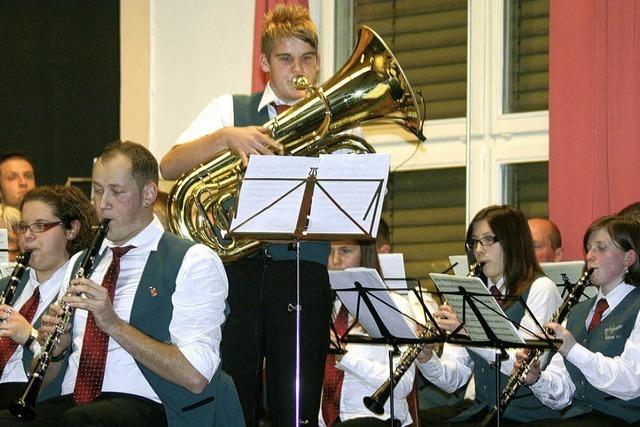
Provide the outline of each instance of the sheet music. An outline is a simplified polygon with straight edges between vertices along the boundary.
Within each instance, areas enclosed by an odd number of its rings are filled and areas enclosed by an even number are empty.
[[[249,161],[242,185],[236,216],[232,222],[232,229],[239,232],[258,230],[265,233],[291,233],[295,228],[304,190],[304,184],[300,185],[301,181],[307,178],[312,167],[318,167],[319,158],[291,156],[250,156]],[[296,186],[300,186],[269,209],[264,209]],[[255,178],[259,179],[268,178],[283,178],[291,180],[251,180]],[[245,224],[244,222],[256,213],[260,213]],[[282,215],[282,212],[290,212],[290,215]]]
[[[457,276],[467,276],[469,272],[468,259],[466,255],[450,255],[449,260],[451,265],[455,265],[453,268],[454,274]]]
[[[4,228],[0,228],[0,263],[5,263],[9,262],[8,243],[8,229]]]
[[[364,302],[360,300],[359,292],[353,291],[355,282],[359,283],[368,291],[367,293],[376,311],[392,336],[399,338],[417,338],[414,328],[410,327],[405,316],[401,314],[401,310],[393,299],[391,294],[375,269],[358,267],[344,270],[330,270],[329,275],[331,286],[337,293],[342,302],[353,315],[358,315],[358,321],[372,338],[383,338],[371,313]]]
[[[563,297],[565,294],[565,285],[562,274],[565,274],[569,280],[571,284],[575,284],[581,277],[584,271],[584,261],[567,261],[563,262],[553,262],[539,263],[546,276],[559,286],[559,292]],[[592,285],[585,288],[582,299],[586,298],[590,298],[597,295],[598,291],[597,287]]]
[[[464,327],[473,341],[485,341],[489,339],[480,322],[468,305],[464,304],[463,295],[450,293],[460,292],[459,286],[473,294],[472,298],[486,322],[499,340],[514,343],[526,343],[514,325],[509,321],[501,308],[480,279],[476,277],[465,277],[434,273],[429,274],[439,291],[448,293],[443,296],[457,315],[459,320],[463,322],[463,306],[465,315],[464,322]]]
[[[363,228],[375,238],[377,232],[389,170],[390,154],[334,154],[330,155],[321,155],[317,178],[320,184],[343,209]],[[321,233],[329,231],[340,234],[359,234],[363,232],[347,217],[337,207],[319,188],[315,189],[308,228],[308,233]],[[372,181],[322,181],[325,179],[355,179]],[[382,192],[378,201],[378,205],[371,205],[378,189]],[[382,179],[382,185],[380,190],[380,181]],[[358,161],[354,163],[354,156]]]
[[[385,278],[384,281],[387,287],[400,294],[406,295],[408,292],[408,284],[406,280],[406,275],[404,265],[403,253],[389,253],[387,254],[378,254],[378,256],[382,273]]]

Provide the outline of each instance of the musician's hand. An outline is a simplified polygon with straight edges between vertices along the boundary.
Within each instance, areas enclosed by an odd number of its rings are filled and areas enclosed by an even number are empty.
[[[434,317],[439,327],[444,330],[451,333],[455,330],[460,326],[460,322],[455,314],[449,305],[440,305],[437,311],[433,313],[433,317]]]
[[[429,361],[433,355],[433,351],[436,344],[434,343],[424,343],[421,351],[418,355],[417,358],[420,363],[425,363]],[[425,333],[426,329],[423,325],[418,324],[416,329],[417,335],[420,336]]]
[[[282,145],[271,138],[265,128],[258,126],[249,126],[247,127],[230,127],[224,128],[219,131],[223,137],[228,149],[242,159],[243,165],[247,166],[248,160],[248,156],[253,154],[264,155],[272,154],[275,152],[282,153],[283,149]]]
[[[547,328],[553,330],[554,338],[559,339],[563,341],[562,345],[558,348],[558,352],[562,354],[565,358],[576,343],[576,341],[573,335],[566,328],[559,324],[554,322],[550,322],[544,325]]]
[[[59,324],[64,311],[57,303],[54,303],[49,306],[47,313],[42,315],[40,327],[38,331],[39,334],[38,341],[41,345],[44,345],[47,336],[49,336],[55,329],[58,324]],[[60,338],[53,355],[57,356],[62,353],[65,349],[71,345],[71,336],[70,332],[71,326],[71,322],[68,322],[65,328],[65,333]]]
[[[536,382],[539,378],[541,374],[540,364],[539,360],[536,360],[531,367],[529,372],[524,380],[524,385],[531,385]],[[516,352],[516,360],[514,364],[513,372],[522,368],[522,366],[525,362],[529,352],[528,348]]]
[[[111,333],[121,320],[116,314],[109,297],[107,289],[89,279],[83,278],[71,280],[67,295],[65,297],[65,302],[75,309],[84,309],[92,313],[97,327],[108,335],[111,335]]]
[[[2,305],[0,308],[0,330],[0,337],[7,337],[11,339],[15,342],[21,345],[24,344],[30,335],[32,327],[30,323],[20,314],[18,310],[6,305]]]

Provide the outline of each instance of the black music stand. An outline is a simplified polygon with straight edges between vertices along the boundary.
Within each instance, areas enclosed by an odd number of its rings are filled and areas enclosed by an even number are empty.
[[[284,177],[264,176],[253,176],[251,172],[258,169],[256,162],[264,166],[271,162],[280,164],[280,174],[292,173],[292,169],[282,168],[282,162],[298,163],[303,162],[311,162],[312,159],[297,157],[265,156],[252,156],[233,208],[234,215],[230,229],[225,235],[252,239],[285,242],[294,242],[296,250],[296,305],[289,303],[289,311],[296,311],[296,361],[295,398],[296,426],[300,425],[300,367],[301,315],[300,294],[300,242],[305,241],[316,241],[346,239],[359,239],[374,240],[381,213],[383,192],[388,174],[388,155],[384,174],[377,170],[368,171],[383,177],[357,179],[353,178],[318,178],[318,173],[322,166],[322,157],[319,164],[309,167],[303,176]],[[367,183],[371,191],[363,198],[367,207],[361,220],[343,208],[329,190],[323,186],[323,182],[356,183]],[[352,231],[348,233],[337,231],[313,229],[310,233],[309,226],[315,217],[323,214],[322,210],[314,214],[314,194],[318,190],[324,195],[330,204],[343,214],[343,224],[349,224]],[[289,222],[289,228],[265,231],[260,228],[265,224],[259,220],[264,216],[277,219],[295,217],[295,222]],[[280,193],[255,208],[254,201],[243,204],[246,198],[253,200],[254,196],[259,196],[266,186],[280,185],[276,190]],[[291,204],[283,206],[280,202],[293,197],[295,206],[293,210]],[[366,155],[351,155],[354,164],[359,160],[364,160]],[[346,191],[347,186],[343,186],[342,191]],[[333,217],[334,224],[339,219]],[[337,155],[326,157],[329,159]]]
[[[555,347],[562,342],[551,337],[539,323],[522,297],[518,297],[519,302],[534,321],[545,338],[534,340],[522,340],[516,332],[515,338],[509,338],[508,330],[515,331],[519,328],[523,328],[519,322],[511,320],[507,317],[479,278],[475,277],[459,277],[436,274],[432,273],[431,276],[443,296],[449,301],[451,300],[451,306],[461,323],[451,334],[446,342],[459,345],[479,347],[494,348],[500,351],[496,355],[494,363],[496,372],[496,425],[500,427],[500,417],[501,413],[500,402],[501,393],[500,380],[501,361],[508,357],[506,350],[510,348],[522,348],[547,350]],[[469,339],[462,338],[458,333],[469,324]],[[467,283],[477,282],[474,291],[469,291],[465,286],[454,282]],[[455,283],[445,283],[442,278],[450,280]],[[536,332],[525,330],[529,333],[536,334]]]
[[[399,352],[398,345],[445,342],[445,333],[436,326],[436,335],[426,338],[418,338],[415,333],[416,328],[407,325],[407,321],[420,324],[415,318],[402,311],[393,300],[391,291],[386,287],[376,270],[368,268],[356,268],[339,271],[330,271],[330,277],[332,286],[336,292],[342,295],[341,299],[343,303],[367,332],[370,336],[352,335],[347,335],[338,341],[339,348],[344,343],[383,344],[393,346],[389,351],[390,425],[394,425],[395,416],[393,395],[395,386],[395,371],[393,365],[393,355]],[[382,404],[367,396],[364,404],[377,414],[383,413]],[[427,309],[426,313],[433,325],[437,324]],[[374,411],[371,406],[379,407]],[[404,297],[398,294],[398,299]]]

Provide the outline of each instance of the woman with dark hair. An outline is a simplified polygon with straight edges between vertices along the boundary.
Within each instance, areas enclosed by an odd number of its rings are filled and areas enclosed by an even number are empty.
[[[27,380],[27,373],[33,354],[39,350],[37,331],[41,316],[56,297],[62,284],[66,284],[70,279],[69,259],[73,254],[89,245],[93,236],[92,227],[98,223],[97,216],[89,200],[80,190],[74,187],[56,186],[40,186],[26,194],[21,203],[21,221],[14,225],[14,230],[18,237],[19,245],[22,252],[30,252],[29,266],[16,290],[15,297],[0,308],[0,408],[6,409],[21,393]],[[0,284],[0,290],[4,290],[9,279],[4,279]]]
[[[341,354],[329,354],[327,358],[319,422],[319,426],[344,426],[357,427],[388,426],[390,414],[390,399],[384,404],[384,414],[376,415],[364,406],[363,397],[372,395],[382,383],[389,378],[389,347],[382,344],[371,344],[349,343],[344,348],[345,352]],[[374,268],[380,273],[379,263],[375,243],[351,240],[332,242],[330,255],[328,261],[328,270],[342,270],[358,267]],[[406,398],[412,389],[416,370],[412,366],[395,386],[394,393],[394,425],[403,426],[411,424],[412,420]],[[353,324],[349,330],[349,334],[367,335],[365,330],[358,324],[337,297],[334,303],[332,337],[331,342],[336,343],[335,334],[342,336],[349,325]],[[408,316],[412,316],[410,305],[405,298],[392,292],[392,298],[400,310]]]
[[[562,340],[562,345],[542,373],[539,365],[535,365],[525,380],[536,397],[549,407],[563,411],[561,421],[539,423],[546,425],[560,425],[593,426],[630,424],[637,425],[640,420],[640,262],[638,254],[640,247],[640,223],[631,218],[616,216],[605,216],[592,223],[584,234],[583,244],[586,255],[587,268],[592,269],[591,282],[599,288],[598,295],[576,305],[570,313],[565,326],[551,322],[545,325],[553,330],[555,337]],[[525,355],[519,352],[517,366]]]
[[[466,245],[470,265],[475,262],[482,263],[482,274],[486,279],[486,285],[502,307],[507,317],[517,325],[523,338],[532,338],[532,333],[540,332],[535,321],[541,324],[549,320],[561,300],[556,285],[544,275],[536,259],[531,236],[526,219],[519,209],[505,205],[486,207],[476,214],[468,228],[466,236]],[[496,350],[445,344],[440,358],[432,351],[433,345],[426,345],[418,357],[418,367],[425,377],[446,392],[453,392],[468,382],[473,374],[475,381],[475,403],[464,402],[460,407],[436,409],[437,414],[425,413],[424,419],[448,419],[452,422],[472,421],[482,418],[486,409],[495,405],[496,394],[495,383],[496,374],[494,366]],[[552,418],[555,414],[536,401],[531,395],[527,396],[521,391],[504,412],[503,422],[525,422],[546,418]],[[450,332],[457,328],[460,323],[449,306],[443,305],[434,314],[440,327]],[[513,367],[516,349],[507,349],[508,359],[501,362],[501,385],[505,382]],[[518,300],[525,301],[535,320]]]

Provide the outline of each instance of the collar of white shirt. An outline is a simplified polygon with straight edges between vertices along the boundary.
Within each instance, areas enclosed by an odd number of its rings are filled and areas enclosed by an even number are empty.
[[[267,83],[260,102],[258,106],[258,110],[256,111],[261,111],[263,108],[268,107],[272,102],[279,105],[284,104],[289,104],[285,102],[277,97],[270,85],[270,83]],[[271,110],[270,115],[275,113],[275,107],[272,112]]]

